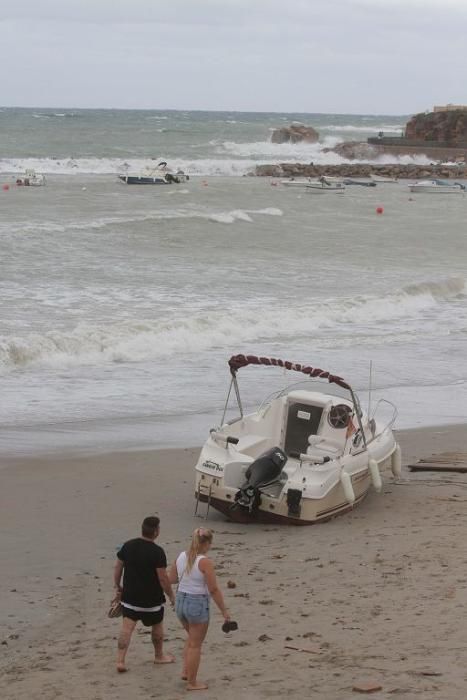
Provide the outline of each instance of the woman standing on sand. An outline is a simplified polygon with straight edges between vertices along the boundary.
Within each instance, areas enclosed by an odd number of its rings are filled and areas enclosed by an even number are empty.
[[[230,620],[230,616],[224,602],[222,593],[218,587],[212,561],[206,556],[211,547],[214,535],[210,529],[199,528],[194,531],[190,548],[179,555],[171,568],[169,579],[171,583],[178,583],[178,588],[175,607],[176,613],[188,635],[184,650],[182,679],[187,680],[187,690],[202,690],[207,689],[207,685],[198,681],[197,676],[200,663],[202,644],[206,636],[209,624],[209,609],[211,596],[222,614],[226,622]]]

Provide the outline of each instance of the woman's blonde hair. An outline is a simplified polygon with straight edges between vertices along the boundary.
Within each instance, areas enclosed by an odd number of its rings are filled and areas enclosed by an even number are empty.
[[[204,528],[198,528],[193,532],[191,545],[187,553],[187,557],[186,572],[189,573],[193,567],[197,557],[199,556],[202,545],[208,543],[212,543],[213,538],[213,534],[212,530]]]

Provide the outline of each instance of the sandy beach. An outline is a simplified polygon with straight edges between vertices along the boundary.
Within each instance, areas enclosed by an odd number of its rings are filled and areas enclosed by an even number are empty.
[[[214,555],[221,583],[239,631],[227,636],[222,633],[220,614],[214,613],[203,659],[201,677],[211,685],[204,697],[230,699],[241,695],[244,700],[288,695],[343,700],[351,696],[354,683],[372,681],[384,686],[378,697],[459,699],[467,692],[467,677],[464,669],[465,635],[461,622],[467,597],[461,532],[464,526],[467,476],[459,474],[410,474],[405,468],[399,484],[386,477],[383,496],[372,493],[356,511],[322,525],[306,528],[234,525],[213,512],[210,522],[216,533]],[[106,618],[112,587],[112,566],[116,549],[124,540],[136,535],[143,516],[157,512],[163,521],[160,540],[171,560],[183,548],[195,523],[192,468],[198,449],[191,449],[3,461],[0,517],[3,589],[1,601],[1,666],[2,698],[16,700],[31,699],[103,700],[147,697],[174,700],[185,696],[178,666],[155,667],[152,663],[152,647],[146,629],[139,627],[128,656],[129,673],[122,677],[115,674],[114,659],[119,621]],[[467,450],[467,432],[464,425],[399,433],[406,465],[415,458],[449,450]],[[172,610],[166,612],[166,648],[180,658],[183,638]],[[228,579],[236,583],[236,588],[227,588]]]

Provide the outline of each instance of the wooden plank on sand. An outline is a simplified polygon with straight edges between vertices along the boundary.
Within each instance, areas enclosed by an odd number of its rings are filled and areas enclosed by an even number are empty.
[[[407,466],[412,471],[422,471],[445,472],[467,473],[467,462],[448,463],[440,462],[428,462],[423,461]]]
[[[412,471],[454,472],[459,473],[467,473],[467,453],[461,452],[445,452],[440,454],[421,459],[416,464],[408,465],[408,468]]]

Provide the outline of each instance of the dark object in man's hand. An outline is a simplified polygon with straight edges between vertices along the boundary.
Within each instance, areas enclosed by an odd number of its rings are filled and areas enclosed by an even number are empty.
[[[234,621],[230,620],[223,622],[222,629],[222,631],[225,633],[238,630],[238,623]]]

